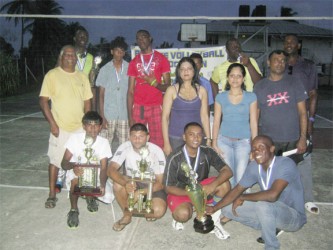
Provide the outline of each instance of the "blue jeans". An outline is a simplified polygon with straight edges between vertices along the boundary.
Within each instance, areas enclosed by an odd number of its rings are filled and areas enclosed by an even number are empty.
[[[311,156],[311,154],[310,154],[303,158],[305,159],[299,163],[297,165],[301,175],[301,181],[303,186],[304,192],[304,201],[307,202],[312,202],[313,200],[313,181]]]
[[[220,135],[219,134],[217,143],[219,148],[223,151],[223,155],[222,155],[224,159],[227,164],[231,169],[233,173],[233,178],[229,180],[233,189],[242,177],[248,164],[249,160],[249,155],[251,150],[250,139],[233,139]]]
[[[294,209],[279,201],[273,202],[259,201],[257,202],[245,201],[242,206],[237,207],[236,210],[238,216],[235,216],[232,212],[232,204],[223,208],[221,213],[226,217],[258,230],[261,230],[262,236],[265,242],[265,249],[279,249],[280,244],[276,236],[276,228],[278,228],[285,231],[292,232],[299,230],[306,222],[306,216],[298,212]]]

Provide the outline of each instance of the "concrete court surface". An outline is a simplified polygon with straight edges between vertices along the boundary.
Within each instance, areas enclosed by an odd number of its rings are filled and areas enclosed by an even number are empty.
[[[69,202],[65,189],[58,196],[57,206],[53,209],[44,209],[44,203],[48,195],[48,175],[47,171],[48,159],[46,155],[49,127],[38,108],[38,93],[32,93],[1,100],[0,129],[0,249],[6,250],[17,249],[162,249],[233,249],[263,249],[263,245],[257,243],[256,238],[260,236],[260,232],[244,226],[235,222],[228,223],[225,228],[232,236],[227,240],[219,240],[212,234],[202,235],[194,232],[192,220],[185,224],[185,231],[174,231],[171,226],[171,215],[169,210],[162,219],[155,222],[148,222],[140,218],[133,218],[132,223],[121,232],[117,233],[112,230],[113,219],[111,205],[100,204],[98,213],[88,213],[84,199],[79,199],[80,217],[80,225],[78,229],[72,230],[68,228],[66,222],[69,209]],[[308,222],[300,231],[293,233],[283,233],[279,238],[282,249],[332,249],[333,215],[332,167],[333,163],[332,146],[332,95],[328,98],[324,94],[319,100],[318,116],[316,122],[316,132],[314,136],[315,148],[312,155],[313,161],[313,172],[315,201],[321,210],[319,215],[308,214]],[[114,202],[116,220],[122,216],[118,205]]]

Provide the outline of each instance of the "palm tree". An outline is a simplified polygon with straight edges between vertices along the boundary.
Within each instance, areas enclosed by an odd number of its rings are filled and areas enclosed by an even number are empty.
[[[292,10],[293,9],[288,7],[282,6],[280,10],[280,13],[281,17],[292,17],[297,15],[298,13]],[[298,22],[295,20],[287,20],[290,22]]]
[[[60,48],[64,45],[63,37],[66,33],[66,26],[65,22],[60,19],[56,18],[34,18],[34,21],[26,27],[31,33],[32,37],[29,43],[29,52],[28,50],[29,57],[37,72],[42,59],[43,58],[46,66],[46,70],[53,68],[56,63],[57,58]],[[56,15],[60,15],[63,8],[59,4],[52,0],[46,1],[34,1],[32,10],[34,10],[33,14]]]
[[[32,1],[30,0],[15,0],[6,4],[1,7],[0,12],[7,10],[7,14],[26,14],[31,13],[31,5]],[[15,25],[16,27],[18,23],[21,18],[21,50],[23,49],[24,41],[24,36],[25,30],[24,23],[28,20],[27,18],[15,17],[14,19]],[[9,21],[11,20],[11,17],[9,17],[5,18]]]

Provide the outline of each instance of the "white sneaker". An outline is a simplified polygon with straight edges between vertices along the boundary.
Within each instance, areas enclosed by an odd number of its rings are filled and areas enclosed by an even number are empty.
[[[217,238],[223,240],[225,240],[229,238],[230,236],[230,234],[225,230],[224,229],[222,226],[218,226],[216,224],[213,230],[209,233],[214,233]]]
[[[173,219],[172,224],[172,226],[175,230],[180,231],[178,230],[183,230],[184,228],[184,227],[183,223],[177,221]]]

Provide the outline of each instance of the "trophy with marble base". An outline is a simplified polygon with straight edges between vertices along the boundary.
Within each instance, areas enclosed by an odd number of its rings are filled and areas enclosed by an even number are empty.
[[[190,167],[185,161],[181,165],[182,170],[185,172],[186,176],[190,179],[190,183],[187,185],[185,189],[196,211],[196,217],[194,220],[194,226],[195,232],[205,234],[211,232],[214,228],[214,222],[211,216],[205,214],[206,200],[206,196],[202,188],[201,184],[197,182],[197,173],[193,170]]]
[[[152,201],[153,185],[155,181],[155,175],[153,170],[149,169],[150,163],[146,161],[146,158],[149,153],[148,149],[145,147],[139,151],[142,158],[140,161],[137,161],[138,167],[139,170],[131,170],[131,180],[132,184],[136,183],[140,188],[138,190],[138,198],[135,202],[134,192],[129,194],[128,199],[128,207],[126,210],[130,212],[134,217],[145,217],[154,213],[152,206]],[[145,195],[143,191],[142,187],[144,187],[147,186],[147,194]]]
[[[99,185],[98,187],[98,182],[99,174],[101,166],[97,164],[91,164],[91,162],[90,161],[94,154],[94,150],[91,148],[94,142],[92,137],[86,135],[84,142],[86,146],[84,150],[85,156],[87,160],[87,164],[81,164],[80,159],[80,157],[77,165],[83,170],[83,171],[82,175],[78,176],[78,183],[79,184],[74,187],[74,194],[81,196],[100,196],[102,195]]]

